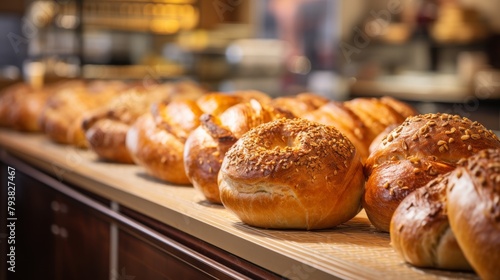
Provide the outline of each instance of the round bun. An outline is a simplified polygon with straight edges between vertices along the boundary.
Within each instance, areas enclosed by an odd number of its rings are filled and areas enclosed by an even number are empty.
[[[94,151],[99,157],[108,161],[123,163],[133,163],[133,159],[126,147],[126,134],[131,125],[142,115],[148,112],[152,104],[177,99],[179,94],[186,99],[195,99],[201,95],[201,91],[185,92],[179,92],[178,89],[193,89],[186,86],[180,87],[172,83],[164,83],[166,84],[150,85],[147,87],[141,86],[135,87],[116,97],[108,104],[104,107],[100,108],[85,116],[82,126],[85,131],[86,139],[90,149]]]
[[[61,85],[55,93],[49,97],[44,107],[40,120],[43,130],[48,137],[55,142],[63,144],[70,144],[82,148],[87,147],[87,143],[82,125],[85,115],[100,107],[104,106],[119,94],[130,86],[120,81],[99,81],[87,82],[76,80],[67,82]]]
[[[200,117],[208,111],[213,113],[225,111],[228,107],[241,100],[240,98],[235,98],[231,95],[214,93],[201,96],[197,101],[179,99],[169,103],[165,102],[153,105],[151,112],[138,119],[127,133],[126,142],[126,146],[133,158],[135,163],[143,166],[149,174],[157,178],[176,184],[189,184],[190,182],[184,168],[184,153],[185,143],[188,137],[200,124]]]
[[[221,166],[223,158],[229,149],[241,136],[252,128],[267,122],[284,117],[293,118],[292,114],[273,107],[267,106],[253,99],[248,102],[244,102],[233,106],[224,111],[219,117],[209,114],[204,114],[201,118],[201,124],[188,138],[185,145],[184,156],[184,163],[186,172],[191,182],[195,188],[202,192],[207,200],[214,203],[221,203],[217,181],[217,176]]]
[[[304,119],[280,119],[259,126],[249,131],[233,145],[224,158],[218,180],[221,200],[224,206],[236,214],[243,222],[253,226],[268,228],[312,229],[331,228],[349,220],[361,210],[360,201],[363,191],[364,180],[360,158],[355,148],[349,140],[333,127],[311,122]]]
[[[446,191],[449,184],[448,174],[439,176],[430,182],[425,186],[416,190],[405,198],[397,208],[391,220],[390,232],[391,244],[394,249],[399,253],[406,262],[418,267],[424,267],[457,270],[470,270],[472,269],[465,257],[457,241],[448,221],[446,198]]]
[[[295,96],[284,97],[280,97],[273,100],[272,104],[277,107],[280,107],[293,113],[295,116],[300,117],[317,109],[328,102],[328,99],[318,95],[311,93],[302,93]]]
[[[451,175],[447,190],[449,223],[465,256],[481,279],[498,279],[500,271],[500,150],[484,150],[470,158],[464,165],[457,168]]]
[[[374,226],[383,231],[388,231],[392,215],[399,204],[409,193],[423,186],[439,175],[453,170],[461,159],[467,158],[483,149],[500,147],[500,141],[496,135],[479,123],[457,115],[441,114],[426,114],[407,118],[405,122],[396,128],[384,138],[379,146],[368,158],[365,164],[365,172],[367,179],[365,194],[363,198],[363,205],[369,219]]]
[[[334,126],[349,138],[358,150],[363,160],[366,160],[369,154],[369,148],[373,140],[388,127],[401,124],[407,117],[417,112],[409,105],[405,103],[389,97],[384,97],[380,99],[372,98],[358,98],[344,102],[338,102],[332,101],[322,106],[317,110],[304,115],[304,118],[324,124]]]
[[[163,103],[153,105],[152,112],[141,116],[132,126],[127,133],[126,140],[126,145],[135,163],[144,167],[147,173],[162,180],[177,184],[188,184],[190,183],[184,170],[183,157],[184,143],[189,133],[199,125],[199,118],[202,112],[193,100],[177,100],[167,104]]]

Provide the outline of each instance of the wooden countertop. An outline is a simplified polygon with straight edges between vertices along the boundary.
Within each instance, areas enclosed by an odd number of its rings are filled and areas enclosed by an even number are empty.
[[[437,278],[466,279],[478,278],[475,274],[423,269],[418,269],[404,263],[390,246],[389,234],[374,230],[363,211],[350,221],[333,229],[314,231],[276,230],[265,230],[248,226],[240,222],[235,215],[221,206],[210,204],[203,199],[202,195],[190,186],[177,186],[161,182],[149,177],[140,166],[108,163],[99,160],[92,152],[52,143],[44,135],[27,134],[0,129],[0,146],[10,153],[43,170],[64,182],[69,182],[174,227],[285,277],[300,279],[331,279],[335,277],[355,279],[433,279]]]

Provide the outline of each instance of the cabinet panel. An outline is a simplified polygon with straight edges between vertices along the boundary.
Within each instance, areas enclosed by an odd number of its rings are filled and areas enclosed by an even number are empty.
[[[120,229],[119,234],[119,244],[118,263],[119,275],[126,279],[127,276],[132,277],[137,277],[137,279],[147,279],[151,280],[160,279],[204,279],[211,278],[210,276],[166,252],[158,247],[148,243]]]

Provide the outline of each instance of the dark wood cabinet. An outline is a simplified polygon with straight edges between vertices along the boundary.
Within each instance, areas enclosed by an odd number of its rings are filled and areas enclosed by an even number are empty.
[[[15,210],[16,223],[15,232],[15,250],[16,258],[15,273],[7,271],[6,279],[83,279],[109,279],[109,223],[92,214],[88,209],[17,169],[16,168],[15,183],[15,195],[16,199]],[[2,164],[3,179],[8,166]],[[2,222],[6,221],[6,217],[2,217]],[[6,186],[2,190],[7,190]],[[5,256],[4,251],[1,256]]]

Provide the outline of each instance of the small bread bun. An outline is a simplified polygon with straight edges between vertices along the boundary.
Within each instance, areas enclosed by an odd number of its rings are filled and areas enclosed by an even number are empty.
[[[195,188],[202,192],[207,200],[214,203],[221,203],[217,181],[217,176],[221,166],[223,158],[229,149],[241,136],[252,128],[264,123],[284,117],[291,118],[295,117],[290,113],[263,104],[253,99],[248,102],[244,102],[233,106],[224,111],[219,117],[209,114],[204,114],[201,118],[201,124],[189,137],[186,142],[184,153],[184,163],[186,172],[191,182]]]
[[[266,228],[317,229],[334,227],[349,220],[359,212],[364,180],[360,158],[355,148],[349,140],[333,127],[311,122],[304,119],[280,119],[259,126],[244,134],[228,151],[223,161],[218,180],[221,200],[224,206],[236,214],[243,222],[253,226]]]
[[[87,148],[87,143],[84,131],[81,124],[85,117],[85,114],[89,113],[98,108],[104,106],[130,86],[120,81],[100,81],[86,82],[77,80],[64,83],[47,101],[40,118],[40,122],[46,135],[55,142],[63,144],[69,144],[83,148]]]
[[[369,156],[367,145],[372,140],[368,138],[368,129],[359,117],[352,111],[346,107],[345,107],[343,103],[333,101],[324,105],[318,109],[303,116],[303,118],[323,124],[333,126],[346,136],[347,136],[354,145],[363,160],[364,160]]]
[[[157,178],[176,184],[189,184],[189,181],[184,170],[183,159],[184,142],[187,136],[193,129],[199,125],[198,120],[202,113],[195,101],[187,100],[177,100],[167,104],[161,103],[154,106],[151,113],[148,113],[140,117],[132,126],[127,133],[126,144],[128,150],[137,164],[143,166],[148,173]]]
[[[385,137],[380,145],[368,158],[365,164],[365,173],[367,177],[366,189],[363,201],[363,205],[369,219],[374,226],[383,231],[389,231],[390,220],[399,203],[410,193],[426,184],[440,174],[448,173],[455,168],[458,161],[474,154],[483,149],[500,147],[500,141],[496,135],[477,122],[456,115],[442,114],[426,114],[409,118]]]
[[[277,98],[272,101],[272,105],[276,107],[280,107],[293,113],[295,116],[300,117],[304,116],[306,114],[318,109],[323,105],[327,103],[329,100],[323,97],[316,94],[310,93],[302,93],[294,96],[282,97]]]
[[[193,87],[185,85],[181,87],[172,83],[164,83],[166,84],[149,85],[148,87],[140,86],[130,89],[116,97],[106,106],[100,108],[86,115],[82,124],[89,147],[101,158],[109,161],[123,163],[133,163],[133,160],[126,147],[126,135],[129,128],[140,116],[148,112],[152,104],[160,102],[168,102],[175,99],[195,99],[202,94],[200,90],[193,89]],[[194,92],[179,92],[178,89],[187,89],[194,90]]]
[[[498,279],[500,271],[500,150],[484,150],[468,159],[465,165],[459,167],[449,176],[450,180],[447,191],[449,223],[465,256],[482,280]]]
[[[358,98],[344,102],[338,102],[332,101],[322,106],[315,111],[305,114],[304,118],[324,124],[334,126],[338,129],[350,139],[358,150],[364,162],[370,153],[369,148],[374,139],[388,127],[401,124],[409,115],[412,115],[417,112],[409,105],[390,97],[384,97],[380,99],[372,98]]]
[[[391,221],[390,231],[391,245],[402,257],[405,261],[415,266],[421,267],[447,269],[454,270],[472,270],[459,245],[449,224],[447,212],[446,194],[446,190],[449,184],[448,174],[440,175],[425,186],[416,190],[407,196],[396,209]]]
[[[160,103],[153,106],[151,111],[137,120],[128,132],[126,139],[126,146],[133,158],[134,162],[144,167],[149,174],[155,177],[172,183],[185,185],[191,183],[188,178],[184,169],[184,149],[185,143],[188,137],[200,124],[200,116],[205,113],[203,109],[213,113],[223,111],[234,103],[242,99],[225,94],[208,94],[201,97],[195,101],[191,100],[175,100],[167,104],[166,102]]]

